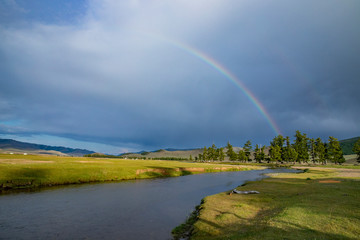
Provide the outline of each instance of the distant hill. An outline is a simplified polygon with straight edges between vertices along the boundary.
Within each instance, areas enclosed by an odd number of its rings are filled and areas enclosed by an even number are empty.
[[[95,152],[83,149],[78,149],[70,148],[59,146],[52,146],[37,144],[22,142],[10,139],[0,139],[0,151],[5,153],[9,153],[11,152],[16,153],[20,153],[39,154],[61,155],[64,156],[82,156],[86,154],[90,154],[95,153]]]
[[[127,153],[120,155],[126,158],[127,157],[131,157],[131,158],[135,157],[142,158],[146,157],[147,159],[156,158],[177,158],[188,159],[191,155],[193,158],[203,151],[202,149],[179,150],[177,149],[160,149],[155,151],[149,152],[144,151],[137,153]]]
[[[168,148],[164,149],[164,150],[172,152],[170,151],[186,151],[197,150],[193,148],[185,149],[181,149],[171,148]]]
[[[354,154],[354,151],[353,153],[352,149],[355,143],[360,137],[353,137],[355,138],[346,139],[338,141],[340,142],[340,145],[343,151],[343,154],[346,155]]]
[[[140,158],[155,159],[171,158],[180,159],[189,159],[191,154],[193,159],[198,156],[198,155],[203,153],[203,148],[191,149],[180,149],[169,148],[165,149],[161,149],[149,152],[143,151],[135,153],[129,153],[121,154],[121,156],[126,157],[134,158],[135,157]],[[240,152],[238,151],[243,148],[240,147],[233,147],[233,148],[235,152]],[[226,150],[228,149],[224,148],[224,152],[228,151]]]

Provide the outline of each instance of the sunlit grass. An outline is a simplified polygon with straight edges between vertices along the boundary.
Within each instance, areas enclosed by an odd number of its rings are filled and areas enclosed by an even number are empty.
[[[114,158],[104,158],[98,159],[94,158],[74,157],[41,156],[35,155],[0,155],[0,189],[30,188],[42,186],[46,186],[92,182],[113,181],[140,178],[150,178],[157,177],[178,176],[188,174],[204,172],[221,171],[221,169],[214,169],[221,167],[228,167],[224,170],[237,170],[226,165],[193,163],[173,161],[141,160],[129,160]],[[141,169],[157,169],[157,172],[151,171],[140,173]],[[260,168],[248,166],[238,170],[259,169]]]
[[[246,190],[258,190],[261,194],[247,195],[239,195],[222,193],[206,197],[198,220],[194,226],[193,239],[359,239],[360,233],[360,210],[358,206],[360,198],[360,178],[346,179],[336,177],[336,170],[325,170],[309,170],[305,173],[291,174],[272,174],[272,178],[264,179],[260,181],[250,182],[237,189]],[[340,180],[340,183],[321,183],[320,180],[328,180],[326,179]]]

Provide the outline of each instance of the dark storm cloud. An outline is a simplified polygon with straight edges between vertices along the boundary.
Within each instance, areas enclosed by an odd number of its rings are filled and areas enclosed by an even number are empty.
[[[360,37],[359,19],[358,12],[360,5],[357,1],[304,1],[298,2],[278,1],[194,1],[90,1],[77,24],[57,24],[50,21],[34,21],[24,27],[3,25],[0,29],[0,58],[3,63],[0,67],[0,117],[2,133],[27,134],[44,134],[106,144],[127,146],[149,150],[162,147],[199,147],[213,143],[223,145],[228,141],[241,146],[248,138],[265,145],[275,134],[268,122],[241,90],[208,64],[174,45],[173,41],[183,42],[211,56],[227,68],[245,84],[263,104],[285,135],[292,135],[297,128],[313,136],[325,137],[332,135],[342,138],[360,135],[359,118]]]

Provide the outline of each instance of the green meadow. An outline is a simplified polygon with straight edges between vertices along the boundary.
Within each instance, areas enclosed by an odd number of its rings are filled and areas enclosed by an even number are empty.
[[[0,157],[0,190],[7,190],[69,184],[111,181],[116,181],[134,179],[177,176],[198,173],[220,171],[229,171],[261,169],[261,167],[252,166],[238,167],[227,165],[180,162],[176,161],[140,160],[129,160],[113,158],[102,158],[70,157],[64,157],[45,155],[18,155],[2,154]]]
[[[194,215],[191,221],[196,223],[191,225],[192,235],[191,239],[311,239],[359,239],[360,233],[360,169],[343,169],[339,168],[327,169],[316,168],[312,169],[306,169],[304,173],[280,174],[273,174],[268,178],[259,181],[249,182],[236,189],[241,190],[257,190],[261,194],[246,195],[230,194],[230,191],[206,197],[200,207],[200,213],[194,222]]]

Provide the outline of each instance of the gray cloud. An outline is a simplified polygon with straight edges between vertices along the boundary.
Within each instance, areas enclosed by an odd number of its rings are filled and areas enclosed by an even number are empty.
[[[76,24],[62,24],[34,21],[24,26],[0,27],[0,60],[6,64],[0,65],[0,117],[2,133],[10,133],[45,134],[113,145],[126,145],[148,150],[161,147],[199,147],[213,143],[223,145],[229,140],[239,145],[250,139],[266,145],[275,134],[265,119],[243,92],[208,64],[173,45],[172,40],[183,42],[211,56],[231,71],[255,94],[275,120],[285,135],[292,135],[297,128],[311,135],[325,137],[332,135],[342,138],[359,135],[360,127],[356,123],[359,118],[360,36],[360,29],[355,23],[360,20],[356,10],[360,5],[357,1],[305,1],[293,3],[286,1],[171,1],[89,1],[87,10]]]

